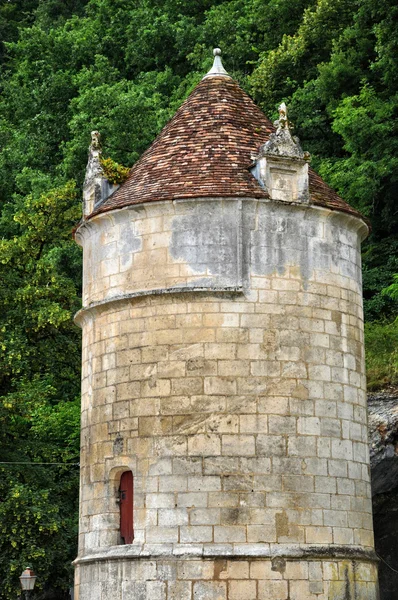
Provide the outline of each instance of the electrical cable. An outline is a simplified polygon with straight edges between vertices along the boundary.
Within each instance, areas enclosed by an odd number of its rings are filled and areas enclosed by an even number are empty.
[[[80,463],[73,463],[51,462],[26,462],[4,461],[0,461],[0,465],[52,465],[73,466],[80,466]]]
[[[377,552],[375,552],[378,558],[392,571],[396,573],[398,573],[398,570],[395,569],[388,564]]]

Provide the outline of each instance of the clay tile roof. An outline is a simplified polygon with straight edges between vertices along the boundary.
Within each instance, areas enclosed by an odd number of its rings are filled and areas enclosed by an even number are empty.
[[[207,76],[196,87],[171,120],[164,128],[153,143],[134,165],[125,183],[98,207],[91,215],[135,204],[154,201],[201,197],[244,197],[265,198],[269,197],[248,169],[252,163],[251,155],[257,152],[275,129],[272,124],[250,98],[231,77]],[[311,168],[309,182],[312,203],[361,216],[341,199]]]

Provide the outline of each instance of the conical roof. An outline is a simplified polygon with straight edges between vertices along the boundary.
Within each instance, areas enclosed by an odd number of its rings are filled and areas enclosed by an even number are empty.
[[[260,185],[249,169],[252,164],[252,157],[276,129],[263,113],[235,81],[225,73],[215,73],[210,71],[196,87],[171,120],[164,128],[153,143],[132,168],[125,183],[98,207],[91,215],[136,204],[187,198],[220,197],[239,197],[268,198],[268,194]],[[311,203],[361,216],[342,200],[311,168],[309,182]]]

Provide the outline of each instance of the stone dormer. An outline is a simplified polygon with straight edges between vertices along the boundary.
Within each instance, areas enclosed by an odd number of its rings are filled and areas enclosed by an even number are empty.
[[[83,218],[87,217],[95,210],[115,191],[120,187],[109,182],[105,175],[101,162],[102,151],[100,133],[96,130],[91,133],[91,143],[89,147],[88,160],[83,188]]]
[[[288,202],[309,203],[310,198],[309,185],[309,172],[308,165],[310,157],[308,152],[303,152],[298,138],[291,135],[291,126],[287,117],[287,109],[284,102],[279,107],[279,119],[274,122],[277,131],[271,134],[269,139],[260,149],[259,153],[253,156],[255,163],[251,171],[260,184],[268,193],[272,200]]]

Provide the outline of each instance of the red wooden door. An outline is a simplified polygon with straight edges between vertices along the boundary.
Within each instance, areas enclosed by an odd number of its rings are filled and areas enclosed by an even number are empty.
[[[131,471],[127,471],[122,474],[120,481],[120,534],[124,544],[131,544],[134,538],[133,521],[133,475]]]

